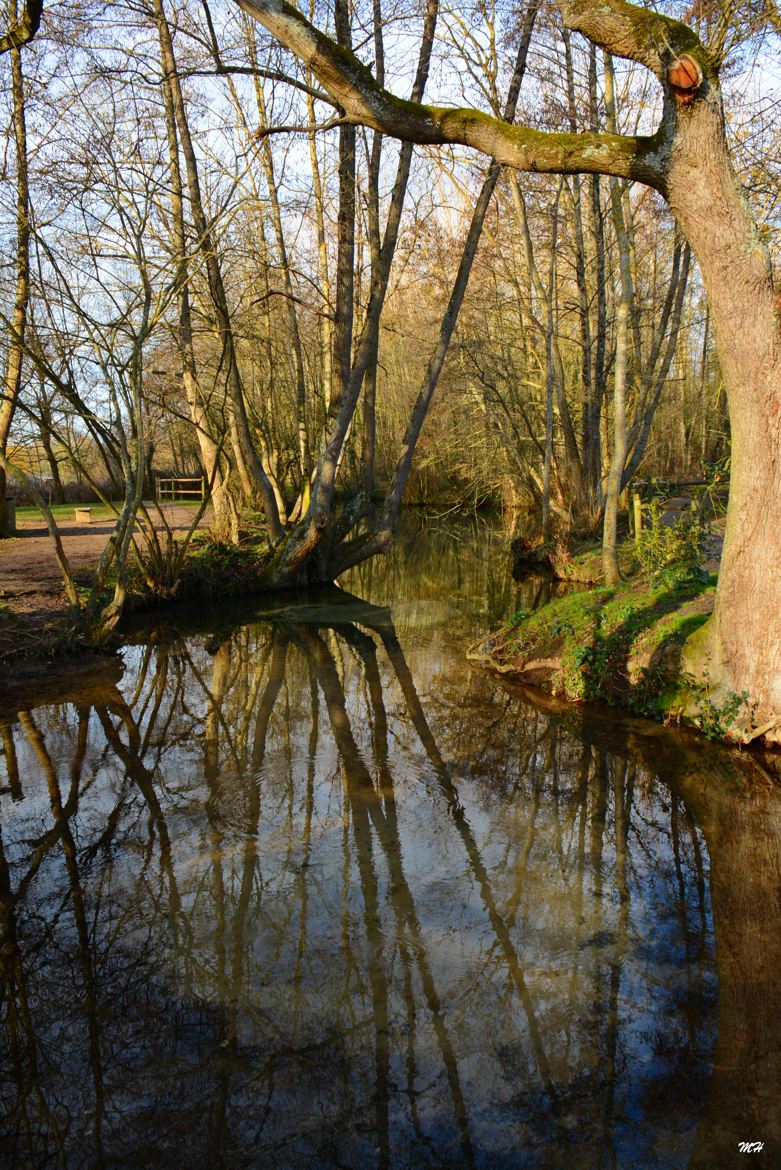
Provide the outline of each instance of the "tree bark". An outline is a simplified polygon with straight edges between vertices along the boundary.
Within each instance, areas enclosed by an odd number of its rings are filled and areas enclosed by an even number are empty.
[[[626,412],[625,405],[629,304],[626,287],[622,287],[621,298],[618,308],[614,373],[614,448],[608,476],[605,497],[603,533],[603,571],[607,585],[620,583],[621,576],[617,552],[617,517],[622,474],[626,457]]]
[[[553,432],[554,366],[553,359],[554,303],[558,228],[560,187],[554,207],[552,219],[550,261],[548,285],[546,296],[547,304],[546,331],[546,383],[545,438],[542,499],[542,532],[544,541],[550,541],[552,534],[551,507],[551,477],[553,461]]]
[[[211,433],[207,411],[204,406],[198,381],[197,367],[193,343],[193,332],[190,296],[190,278],[186,242],[183,190],[175,112],[170,79],[163,78],[163,92],[169,153],[172,227],[172,240],[177,268],[179,311],[177,327],[177,341],[182,367],[182,383],[192,422],[195,428],[204,472],[211,491],[215,530],[220,531],[226,526],[224,502],[224,487],[219,466],[219,451]]]
[[[697,257],[708,297],[711,319],[728,397],[732,442],[730,493],[725,536],[714,615],[687,645],[683,665],[706,685],[715,701],[726,701],[733,695],[747,694],[748,705],[742,716],[748,729],[778,719],[765,738],[781,743],[781,574],[779,570],[781,517],[781,333],[768,257],[735,176],[727,146],[718,84],[715,78],[704,97],[680,113],[668,171],[669,202]]]
[[[38,31],[43,11],[43,0],[25,0],[21,16],[19,16],[16,0],[11,1],[9,16],[9,31],[0,38],[0,55],[10,50],[19,49],[32,40]]]
[[[293,354],[296,390],[296,415],[299,449],[299,470],[301,478],[303,496],[308,501],[308,485],[311,468],[310,446],[306,415],[307,399],[303,351],[297,311],[274,164],[270,141],[267,136],[261,140],[260,154],[268,192],[272,223],[283,282],[284,302]],[[264,91],[257,72],[254,79],[254,88],[260,130],[268,129],[268,121]],[[258,63],[253,24],[248,21],[248,45],[251,62],[257,71]]]
[[[16,162],[16,280],[11,334],[0,402],[0,454],[7,456],[9,434],[21,387],[25,334],[30,292],[29,250],[30,246],[28,161],[25,111],[24,78],[20,45],[15,43],[11,49],[11,85]],[[7,534],[5,529],[6,470],[0,464],[0,538]],[[10,10],[12,28],[18,28],[18,20],[16,0],[12,0]]]

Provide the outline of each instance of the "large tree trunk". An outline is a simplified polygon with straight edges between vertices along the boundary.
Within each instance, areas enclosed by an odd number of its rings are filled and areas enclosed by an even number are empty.
[[[750,704],[740,717],[755,728],[774,720],[767,737],[781,743],[781,450],[781,333],[768,258],[733,170],[726,143],[718,82],[709,79],[705,97],[680,109],[668,170],[668,200],[698,259],[707,294],[729,405],[732,435],[732,468],[726,532],[714,616],[688,644],[684,666],[707,687],[715,703],[746,693]]]

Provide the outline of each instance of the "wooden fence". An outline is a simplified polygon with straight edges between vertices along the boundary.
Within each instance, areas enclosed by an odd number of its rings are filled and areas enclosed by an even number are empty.
[[[726,484],[711,484],[707,479],[693,480],[665,481],[660,480],[644,481],[636,481],[631,492],[631,506],[629,510],[630,528],[636,541],[642,530],[644,515],[653,504],[657,505],[664,522],[673,523],[677,517],[688,511],[698,511],[702,506],[704,490],[710,488],[711,495],[715,495],[721,490],[726,490]]]
[[[156,477],[156,498],[158,502],[196,499],[201,500],[205,499],[206,485],[203,476],[187,476],[185,477]]]

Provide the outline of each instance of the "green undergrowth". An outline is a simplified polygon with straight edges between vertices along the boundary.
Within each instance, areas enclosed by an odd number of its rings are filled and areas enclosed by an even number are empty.
[[[513,544],[516,570],[532,572],[543,570],[551,571],[556,579],[586,585],[597,585],[604,582],[601,540],[594,538],[583,538],[546,544],[536,543],[532,539],[516,538]],[[622,575],[626,577],[634,575],[638,568],[637,550],[634,539],[628,536],[621,539],[618,544],[618,558]]]
[[[265,572],[268,566],[269,550],[267,541],[258,541],[240,546],[212,539],[205,533],[196,535],[188,549],[175,580],[171,584],[164,575],[156,580],[153,567],[150,581],[136,564],[128,565],[128,591],[123,611],[128,614],[144,611],[172,601],[213,600],[257,593],[265,587]],[[76,576],[76,590],[83,609],[91,605],[96,612],[109,603],[116,583],[116,575],[112,566],[106,577],[104,588],[93,597],[94,573],[90,570],[80,570]]]
[[[594,700],[656,718],[685,718],[695,723],[707,737],[743,741],[754,725],[755,711],[746,694],[735,694],[711,685],[707,676],[694,678],[683,669],[683,649],[689,639],[705,624],[713,609],[717,576],[703,568],[714,556],[714,532],[697,509],[676,518],[669,509],[652,504],[645,513],[646,521],[638,542],[623,541],[619,557],[623,581],[618,585],[605,585],[601,573],[601,549],[582,546],[562,555],[556,575],[593,587],[570,592],[534,613],[518,612],[505,629],[471,647],[470,659],[573,701]]]
[[[569,593],[532,614],[520,611],[506,628],[471,656],[501,670],[544,686],[553,693],[574,701],[595,700],[657,718],[682,710],[687,683],[681,674],[681,650],[687,638],[706,621],[712,609],[715,592],[715,574],[704,574],[698,578],[670,583],[653,583],[645,579]]]
[[[177,592],[179,598],[231,596],[254,592],[263,587],[264,573],[268,564],[269,547],[266,541],[239,546],[226,542],[207,540],[192,544],[183,567]]]
[[[126,608],[130,612],[174,600],[212,599],[233,597],[258,592],[264,588],[269,558],[269,547],[266,540],[258,540],[238,546],[226,541],[215,540],[204,534],[195,534],[173,586],[169,587],[164,584],[150,589],[136,566],[131,572],[130,589]],[[113,588],[113,580],[110,575],[106,587]]]

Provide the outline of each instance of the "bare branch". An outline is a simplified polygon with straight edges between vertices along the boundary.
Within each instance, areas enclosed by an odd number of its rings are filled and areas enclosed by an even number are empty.
[[[271,135],[285,133],[310,133],[327,131],[339,126],[347,124],[348,120],[342,117],[337,117],[327,122],[314,125],[287,125],[258,127],[252,136],[257,142]]]

